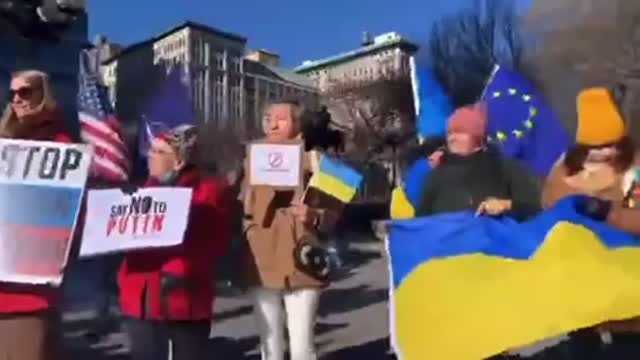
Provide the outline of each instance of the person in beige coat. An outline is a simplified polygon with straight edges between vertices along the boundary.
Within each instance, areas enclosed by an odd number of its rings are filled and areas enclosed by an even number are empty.
[[[293,254],[296,243],[319,228],[336,221],[331,211],[309,207],[302,202],[306,184],[311,176],[313,152],[305,152],[303,156],[304,182],[293,191],[279,191],[269,186],[252,186],[245,180],[241,195],[244,205],[243,229],[248,243],[246,278],[254,304],[254,312],[260,334],[262,360],[283,360],[285,352],[284,331],[285,325],[288,331],[290,355],[292,360],[316,360],[317,356],[314,343],[314,329],[317,309],[321,290],[326,284],[318,280],[296,267]],[[303,143],[301,131],[303,108],[299,102],[286,100],[268,105],[265,109],[263,127],[266,137],[259,142],[280,143]],[[248,161],[245,165],[245,174],[249,174]]]

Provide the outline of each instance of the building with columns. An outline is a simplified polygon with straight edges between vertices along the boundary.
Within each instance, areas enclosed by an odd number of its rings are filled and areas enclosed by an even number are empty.
[[[332,87],[360,82],[372,81],[385,76],[402,75],[408,75],[410,71],[409,59],[419,48],[396,32],[389,32],[372,38],[366,33],[361,46],[355,49],[325,58],[306,62],[294,69],[296,73],[309,77],[321,93],[330,91]]]
[[[241,139],[254,137],[261,131],[262,107],[269,101],[284,96],[315,97],[316,90],[308,79],[279,67],[279,55],[265,50],[247,50],[247,38],[197,23],[188,21],[154,37],[130,46],[103,62],[102,73],[105,84],[110,87],[112,99],[122,121],[137,122],[141,115],[140,103],[144,103],[153,89],[155,66],[161,62],[186,65],[191,71],[192,96],[193,106],[200,121],[221,130],[231,130]]]

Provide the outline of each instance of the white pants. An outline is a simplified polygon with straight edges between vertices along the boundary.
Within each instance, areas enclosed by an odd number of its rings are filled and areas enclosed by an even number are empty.
[[[254,313],[260,333],[262,360],[284,360],[284,356],[286,347],[284,334],[285,318],[289,337],[289,348],[292,360],[317,360],[314,339],[314,329],[320,293],[319,289],[310,288],[306,289],[284,290],[261,288],[255,288],[252,292],[254,304]]]

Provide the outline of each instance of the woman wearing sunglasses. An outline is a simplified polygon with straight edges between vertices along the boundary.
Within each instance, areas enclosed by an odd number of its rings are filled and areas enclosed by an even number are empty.
[[[0,283],[0,359],[43,360],[56,359],[56,341],[54,336],[57,332],[55,307],[61,295],[59,289],[51,287]],[[0,120],[0,138],[64,142],[71,142],[71,138],[64,130],[63,118],[51,91],[48,76],[40,71],[29,70],[13,74],[11,82],[9,101]]]
[[[63,116],[52,93],[48,75],[42,72],[34,70],[29,70],[13,74],[9,94],[9,101],[0,121],[0,137],[18,139],[65,142],[71,142],[71,138],[64,129],[64,123]]]

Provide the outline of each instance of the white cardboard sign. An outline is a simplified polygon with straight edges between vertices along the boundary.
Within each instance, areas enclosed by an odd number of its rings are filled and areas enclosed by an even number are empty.
[[[302,168],[302,144],[278,144],[256,143],[250,145],[249,154],[249,175],[250,185],[255,186],[259,185],[286,188],[294,188],[299,186],[301,182]]]
[[[142,249],[168,247],[181,244],[187,227],[192,192],[191,188],[159,188],[143,188],[130,195],[124,194],[120,189],[94,190],[89,191],[87,197],[87,218],[85,224],[79,256],[84,257]]]

